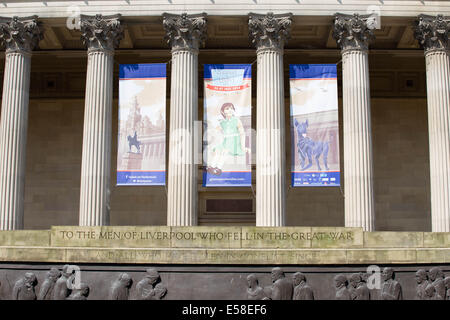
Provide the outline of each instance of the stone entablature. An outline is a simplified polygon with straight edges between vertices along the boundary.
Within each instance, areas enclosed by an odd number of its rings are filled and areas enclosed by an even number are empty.
[[[256,2],[251,0],[241,0],[229,2],[202,1],[201,6],[208,15],[245,15],[246,11],[264,14],[268,11],[274,11],[274,13],[281,13],[289,11],[295,15],[332,16],[335,12],[367,14],[371,11],[379,11],[384,16],[391,16],[414,17],[422,13],[431,14],[438,12],[450,11],[450,4],[445,1],[439,1],[425,0],[421,1],[413,0],[382,1],[376,0],[367,0],[362,4],[355,5],[354,1],[323,0],[309,1],[277,1],[276,5]],[[66,18],[79,10],[83,14],[94,15],[100,12],[107,14],[114,14],[119,12],[127,16],[157,16],[167,12],[178,14],[185,12],[186,8],[198,7],[198,0],[188,0],[181,3],[166,1],[166,5],[156,5],[150,0],[139,1],[138,5],[131,4],[126,1],[110,1],[110,6],[106,0],[99,4],[94,1],[88,2],[81,0],[62,0],[50,1],[44,6],[41,0],[29,0],[26,4],[12,0],[5,0],[1,9],[3,15],[28,15],[37,14],[42,17],[57,18]]]

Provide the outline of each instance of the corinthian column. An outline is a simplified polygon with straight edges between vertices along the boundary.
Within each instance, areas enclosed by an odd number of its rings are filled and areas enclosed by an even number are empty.
[[[342,51],[343,85],[344,163],[345,215],[345,227],[362,227],[364,231],[373,231],[375,218],[373,184],[373,166],[371,132],[370,93],[368,58],[368,42],[373,36],[372,31],[368,28],[367,23],[369,16],[350,15],[336,14],[335,18],[333,35]]]
[[[431,210],[433,232],[450,232],[450,68],[449,47],[450,17],[444,17],[441,15],[435,16],[437,17],[421,15],[417,23],[415,36],[424,48],[425,52],[427,83],[427,93],[430,163]]]
[[[5,66],[0,129],[0,230],[6,230],[23,229],[24,195],[25,161],[27,134],[31,57],[31,52],[42,38],[42,34],[37,22],[37,16],[21,18],[17,17],[9,18],[0,17],[0,42],[6,46]]]
[[[256,226],[285,226],[285,220],[285,115],[283,69],[283,50],[284,44],[288,37],[292,20],[292,13],[275,15],[271,13],[264,15],[249,13],[249,36],[257,51],[257,125],[256,180]]]
[[[109,200],[111,141],[111,126],[113,87],[113,76],[114,50],[118,45],[123,36],[122,28],[119,21],[120,15],[108,16],[97,15],[93,16],[81,15],[80,20],[82,39],[88,50],[88,58],[85,103],[81,179],[79,226],[96,226],[109,224]]]
[[[198,99],[198,53],[199,47],[206,38],[206,14],[189,15],[185,14],[176,15],[164,13],[163,22],[167,35],[168,42],[172,50],[171,90],[170,105],[170,129],[169,152],[167,222],[168,226],[188,226],[197,225],[197,166],[195,162],[194,136],[194,123],[197,119]]]

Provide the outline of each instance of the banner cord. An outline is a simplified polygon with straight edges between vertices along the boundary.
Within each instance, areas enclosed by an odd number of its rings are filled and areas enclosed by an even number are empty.
[[[342,196],[345,200],[345,195],[342,189],[341,183],[340,185],[339,183],[339,188]]]
[[[258,60],[256,59],[250,64],[252,65]]]
[[[254,189],[253,184],[251,184],[251,188],[252,192],[254,198],[256,199],[256,195]]]
[[[342,59],[340,60],[336,63],[336,67],[338,65],[342,62]]]

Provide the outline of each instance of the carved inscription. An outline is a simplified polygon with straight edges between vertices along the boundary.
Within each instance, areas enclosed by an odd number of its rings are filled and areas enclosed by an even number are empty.
[[[278,240],[297,240],[301,241],[314,240],[345,241],[354,240],[354,232],[262,232],[180,232],[150,231],[145,232],[129,231],[125,232],[119,231],[107,231],[103,232],[91,231],[82,231],[60,230],[57,235],[65,240],[80,239],[103,240],[191,240],[195,241],[202,240],[227,240],[257,240],[269,241]]]

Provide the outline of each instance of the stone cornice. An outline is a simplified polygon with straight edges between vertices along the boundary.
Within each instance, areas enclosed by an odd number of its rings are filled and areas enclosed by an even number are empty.
[[[88,48],[88,52],[101,51],[111,52],[119,46],[120,41],[123,37],[123,28],[120,21],[121,16],[120,14],[107,16],[102,16],[100,13],[94,16],[80,15],[80,25],[82,34],[81,38],[84,44]]]
[[[195,14],[191,15],[184,13],[180,15],[165,13],[163,15],[163,23],[166,33],[166,37],[167,42],[173,51],[180,50],[192,50],[197,51],[206,39],[206,28],[207,20],[206,13]]]
[[[43,39],[43,35],[42,31],[39,27],[39,23],[37,20],[38,16],[22,17],[15,16],[12,18],[0,17],[0,41],[6,48],[6,53],[19,52],[29,53],[37,47],[40,40]]]
[[[370,23],[373,19],[373,15],[357,15],[359,14],[349,15],[337,13],[335,16],[333,30],[333,37],[343,52],[347,50],[367,50],[370,41],[374,39],[375,37],[370,27]]]
[[[426,52],[441,50],[445,51],[450,49],[449,41],[450,27],[450,17],[445,17],[442,15],[432,16],[424,15],[420,15],[416,21],[415,36]]]
[[[249,13],[249,37],[253,45],[256,47],[258,51],[267,50],[283,50],[285,42],[290,38],[290,30],[292,22],[292,13],[280,14],[274,14],[270,12],[266,14]]]

